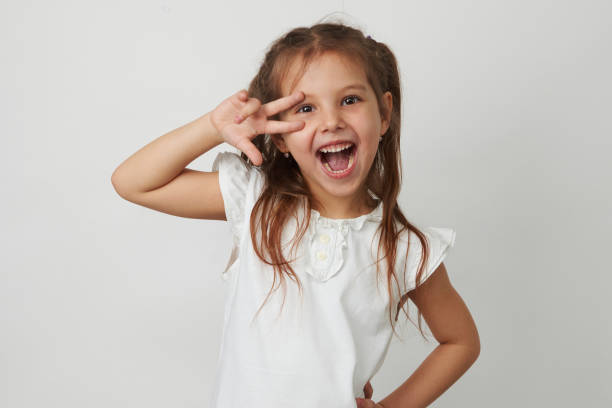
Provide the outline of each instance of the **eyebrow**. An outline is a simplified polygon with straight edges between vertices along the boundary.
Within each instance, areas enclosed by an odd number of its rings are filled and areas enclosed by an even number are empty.
[[[367,89],[365,85],[358,83],[354,83],[356,84],[351,84],[346,86],[339,90],[341,92],[343,92],[349,89],[355,89],[360,90],[365,92]],[[310,94],[304,93],[305,99],[311,96]]]
[[[341,89],[341,91],[343,91],[349,89],[357,89],[365,91],[366,89],[366,87],[362,84],[351,84]]]

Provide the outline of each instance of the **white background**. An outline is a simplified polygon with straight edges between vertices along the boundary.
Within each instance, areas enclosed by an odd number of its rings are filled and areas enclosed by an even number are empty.
[[[415,224],[456,228],[457,243],[445,261],[451,280],[470,308],[481,335],[482,353],[470,370],[434,403],[433,407],[600,407],[612,405],[609,383],[612,379],[610,301],[611,185],[612,4],[608,1],[496,0],[466,1],[259,1],[255,2],[153,1],[3,1],[0,6],[1,257],[0,265],[0,407],[134,407],[206,407],[210,396],[221,331],[224,285],[220,275],[229,257],[231,238],[226,222],[172,217],[125,201],[116,194],[109,179],[114,169],[132,153],[159,136],[213,109],[224,98],[249,84],[269,43],[294,26],[311,25],[331,13],[358,27],[393,49],[400,63],[404,95],[402,146],[404,177],[400,206]],[[372,382],[375,400],[380,400],[403,382],[437,344],[424,342],[412,324],[404,325],[405,342],[394,341],[384,365]],[[188,167],[209,171],[217,151],[233,149],[225,144],[200,157]]]

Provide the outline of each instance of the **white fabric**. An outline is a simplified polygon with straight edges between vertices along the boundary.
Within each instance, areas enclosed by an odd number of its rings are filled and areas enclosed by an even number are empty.
[[[264,186],[264,175],[255,167],[248,168],[239,155],[231,152],[218,153],[213,164],[213,171],[218,171],[226,215],[233,237],[234,247],[228,265],[221,275],[227,286],[223,331],[211,408],[279,408],[284,407],[307,408],[320,407],[355,408],[355,397],[363,397],[363,387],[380,368],[386,355],[392,336],[388,307],[392,305],[393,317],[399,296],[390,301],[386,286],[384,263],[377,286],[375,259],[376,251],[375,232],[382,218],[382,203],[370,213],[353,219],[327,219],[312,209],[311,222],[296,253],[285,252],[286,257],[298,255],[293,267],[303,286],[302,296],[294,280],[286,279],[286,296],[282,311],[283,287],[273,292],[255,320],[251,321],[273,284],[273,268],[259,260],[252,247],[249,224],[251,210]],[[440,265],[455,240],[455,232],[452,228],[422,228],[430,243],[430,257],[421,283]],[[397,264],[396,270],[402,293],[414,289],[416,271],[421,254],[420,240],[412,232],[410,255]],[[295,231],[296,221],[292,218],[283,236],[284,244],[294,237],[288,231]],[[407,239],[399,239],[398,254],[405,253]],[[406,282],[403,286],[403,261],[408,263]]]

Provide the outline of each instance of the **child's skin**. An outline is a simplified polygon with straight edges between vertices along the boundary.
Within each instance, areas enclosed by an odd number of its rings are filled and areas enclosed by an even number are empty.
[[[305,120],[305,128],[273,137],[274,142],[281,151],[290,153],[297,163],[310,191],[325,208],[314,208],[327,218],[353,218],[369,212],[376,206],[369,202],[365,182],[379,147],[379,142],[388,129],[392,105],[392,97],[390,92],[383,93],[385,116],[381,115],[375,92],[370,85],[362,68],[336,53],[327,52],[309,64],[306,71],[294,87],[306,95],[306,99],[295,108],[284,111],[279,117],[283,120]],[[320,147],[340,141],[353,143],[354,164],[353,169],[348,176],[337,178],[326,172],[317,152]],[[283,95],[291,94],[290,81],[284,81],[281,87]],[[294,70],[302,64],[295,60],[289,70],[291,78]]]
[[[185,167],[196,158],[223,142],[233,145],[246,154],[256,166],[262,163],[261,154],[250,141],[258,134],[278,134],[273,141],[282,152],[290,152],[299,165],[311,190],[324,205],[321,214],[330,218],[353,218],[370,210],[363,200],[363,182],[375,154],[379,138],[387,130],[388,118],[379,114],[376,100],[372,99],[373,91],[359,68],[334,55],[325,55],[312,64],[292,91],[283,83],[283,97],[265,104],[254,98],[249,98],[245,89],[222,101],[214,110],[152,141],[124,161],[113,173],[111,181],[120,196],[134,203],[169,214],[192,218],[226,220],[217,172],[200,172]],[[466,305],[450,282],[443,262],[428,279],[406,295],[419,309],[436,340],[440,343],[404,383],[384,399],[377,403],[371,400],[372,388],[369,382],[364,387],[365,399],[355,399],[359,408],[397,408],[426,407],[460,378],[479,356],[480,343],[476,326]],[[317,148],[337,138],[348,139],[357,145],[355,169],[346,179],[333,179],[321,171],[315,155]],[[341,89],[347,84],[363,84],[365,89]],[[383,99],[388,108],[392,105],[390,94]],[[280,112],[281,122],[267,119]]]
[[[289,132],[297,130],[304,126],[304,122],[273,122],[267,118],[294,105],[303,99],[303,95],[298,92],[263,105],[255,98],[248,98],[246,90],[241,90],[223,101],[212,111],[154,140],[137,151],[117,167],[111,178],[112,184],[119,195],[127,200],[146,207],[169,214],[189,218],[226,220],[222,197],[219,186],[217,172],[203,172],[185,168],[190,162],[225,141],[246,153],[254,164],[261,164],[261,156],[250,140],[260,133],[275,132]],[[251,109],[256,106],[255,112],[244,123],[236,124],[234,119],[244,110]]]

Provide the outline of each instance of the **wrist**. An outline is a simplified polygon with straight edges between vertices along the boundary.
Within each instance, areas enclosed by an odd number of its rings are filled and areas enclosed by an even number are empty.
[[[203,139],[204,139],[207,150],[220,144],[224,143],[224,140],[220,133],[214,125],[211,118],[211,112],[209,112],[200,118],[202,121],[203,130],[202,134],[204,135]]]

